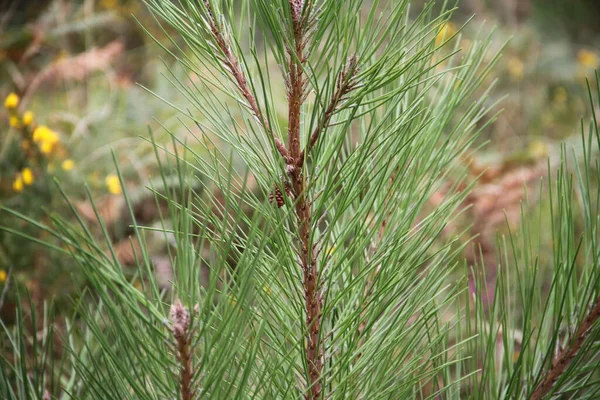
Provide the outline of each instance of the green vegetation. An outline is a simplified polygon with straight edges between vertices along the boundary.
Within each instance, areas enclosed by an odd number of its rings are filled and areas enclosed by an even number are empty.
[[[1,133],[0,238],[2,334],[0,392],[3,398],[201,399],[450,398],[596,398],[599,387],[597,341],[600,334],[600,244],[598,238],[600,195],[600,131],[594,108],[600,101],[599,76],[585,90],[585,103],[568,102],[567,79],[573,87],[598,64],[595,53],[579,49],[576,74],[531,91],[553,94],[534,101],[553,103],[551,117],[571,127],[578,107],[591,109],[576,135],[558,134],[555,142],[542,142],[535,128],[524,142],[495,147],[501,157],[479,145],[497,134],[506,115],[497,112],[530,73],[527,60],[514,44],[502,60],[494,34],[472,22],[460,28],[444,5],[378,1],[226,0],[146,0],[147,11],[134,9],[143,30],[173,62],[149,65],[150,75],[139,74],[146,90],[132,87],[108,67],[124,54],[125,43],[99,35],[100,46],[41,69],[23,90],[15,89],[5,99],[7,130]],[[135,4],[102,1],[103,12],[93,13],[85,3],[74,11],[75,22],[49,29],[48,44],[71,32],[93,32],[91,26],[117,20]],[[84,92],[89,98],[77,118],[30,107],[29,99],[53,92],[41,84],[55,75],[89,85],[56,92],[68,104],[77,104]],[[558,121],[542,117],[525,120],[542,131]],[[11,49],[29,36],[14,33],[3,45]],[[46,302],[39,287],[50,289],[55,300]],[[507,69],[507,77],[496,81],[495,70]]]

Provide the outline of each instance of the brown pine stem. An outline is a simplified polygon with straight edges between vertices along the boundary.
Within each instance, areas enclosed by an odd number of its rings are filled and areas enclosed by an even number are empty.
[[[188,310],[178,300],[171,306],[170,315],[172,323],[172,332],[174,337],[177,350],[177,358],[179,363],[180,373],[180,377],[179,381],[180,387],[180,391],[182,400],[190,400],[194,399],[193,376],[192,356],[190,340],[190,315]]]
[[[212,8],[209,2],[205,0],[205,5],[208,12],[208,22],[215,41],[217,45],[224,55],[223,62],[232,75],[237,85],[239,90],[248,103],[249,108],[267,133],[271,135],[278,151],[288,163],[290,160],[290,155],[287,149],[283,143],[272,130],[268,121],[262,113],[259,107],[256,99],[249,87],[247,79],[237,59],[231,50],[230,43],[225,37],[222,31],[216,22]]]
[[[323,350],[320,342],[321,316],[323,297],[317,281],[318,277],[318,269],[316,257],[311,242],[311,204],[306,195],[306,183],[299,160],[301,155],[300,142],[301,106],[306,97],[306,82],[303,65],[308,58],[305,54],[307,17],[310,13],[311,3],[305,5],[304,0],[289,0],[290,9],[293,25],[294,48],[288,48],[289,56],[289,74],[286,80],[289,107],[288,114],[288,143],[291,162],[288,162],[287,171],[291,178],[293,193],[296,200],[295,207],[298,229],[299,252],[300,262],[303,273],[303,281],[305,301],[306,321],[305,354],[308,368],[307,389],[305,396],[306,400],[315,400],[320,399],[322,395],[323,379],[322,375],[323,365]],[[302,18],[303,12],[306,17]]]
[[[317,261],[310,243],[311,225],[311,210],[304,194],[304,181],[301,176],[295,180],[294,190],[299,194],[296,204],[300,243],[300,260],[303,272],[305,296],[306,318],[307,335],[306,340],[306,355],[308,366],[308,384],[310,388],[305,399],[315,400],[321,398],[322,386],[323,352],[320,340],[321,318],[321,312],[323,301],[322,294],[317,282],[318,274]]]
[[[565,371],[572,360],[578,353],[588,336],[594,323],[600,318],[600,295],[584,319],[580,324],[579,328],[570,341],[561,351],[552,364],[551,368],[547,371],[543,379],[536,388],[530,398],[532,400],[539,400],[544,398],[552,389],[555,383]]]

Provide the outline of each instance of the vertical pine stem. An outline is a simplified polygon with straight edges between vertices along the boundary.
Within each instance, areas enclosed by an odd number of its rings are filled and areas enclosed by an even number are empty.
[[[190,341],[190,312],[177,300],[171,307],[170,314],[172,325],[172,332],[174,337],[177,350],[177,358],[179,363],[180,373],[179,381],[180,387],[180,391],[182,400],[194,400],[193,377],[194,373],[192,363],[192,355]]]
[[[288,144],[291,161],[288,165],[287,171],[291,177],[293,189],[296,201],[295,208],[298,226],[299,252],[301,266],[303,273],[303,281],[305,300],[306,322],[305,354],[308,370],[306,399],[314,400],[321,398],[322,388],[323,351],[320,341],[322,295],[317,283],[318,269],[316,260],[311,243],[311,206],[306,194],[306,181],[302,171],[302,165],[298,165],[302,153],[300,147],[301,107],[305,97],[306,82],[303,70],[303,65],[306,61],[305,48],[306,41],[305,34],[305,24],[310,11],[310,4],[305,5],[303,0],[289,0],[290,8],[293,24],[294,48],[289,50],[289,74],[287,82],[288,90]]]
[[[276,147],[287,165],[286,170],[291,179],[291,187],[295,201],[300,264],[303,274],[306,320],[305,355],[308,369],[306,399],[315,400],[321,398],[323,385],[323,346],[320,342],[323,299],[322,290],[317,282],[319,274],[315,246],[311,244],[312,232],[312,222],[311,201],[306,194],[307,179],[303,173],[304,161],[331,120],[345,96],[356,87],[357,60],[356,56],[351,57],[338,79],[336,90],[320,122],[312,133],[304,151],[300,145],[301,117],[301,107],[307,96],[307,79],[303,70],[308,57],[305,52],[313,4],[312,0],[289,0],[290,12],[292,19],[293,43],[287,50],[289,54],[289,70],[286,80],[286,85],[288,100],[288,146],[286,147],[273,132],[267,120],[260,110],[239,62],[231,50],[229,41],[217,21],[210,1],[204,0],[207,13],[207,21],[216,45],[223,53],[223,62],[257,120],[273,138]],[[179,352],[184,367],[186,363],[185,354],[186,348],[182,347]],[[185,367],[182,371],[182,388],[184,384]]]

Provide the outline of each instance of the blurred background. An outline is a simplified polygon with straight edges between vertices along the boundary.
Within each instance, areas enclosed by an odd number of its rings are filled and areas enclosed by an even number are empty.
[[[177,47],[177,37],[170,41],[168,27],[161,27],[139,0],[2,0],[0,8],[0,96],[3,102],[0,114],[0,205],[17,210],[35,222],[52,223],[53,214],[69,218],[74,207],[100,239],[104,229],[96,220],[100,216],[125,272],[134,275],[138,243],[129,239],[129,212],[125,205],[115,163],[117,162],[134,205],[134,214],[141,225],[152,226],[160,218],[161,208],[146,189],[158,175],[156,156],[148,134],[151,129],[159,146],[175,149],[166,131],[193,143],[196,130],[182,122],[176,108],[185,109],[188,105],[171,80],[187,81],[193,86],[194,76],[187,73],[152,39],[152,35],[169,50]],[[459,223],[471,227],[467,235],[475,236],[489,271],[494,272],[494,233],[505,228],[505,223],[518,224],[522,201],[527,196],[530,205],[539,204],[543,213],[545,200],[536,196],[541,178],[558,162],[561,141],[576,143],[580,140],[581,118],[591,116],[586,78],[594,80],[594,70],[600,66],[600,1],[591,0],[461,0],[452,20],[441,28],[436,40],[443,41],[469,22],[447,47],[469,47],[477,34],[494,32],[493,48],[487,61],[491,63],[493,54],[506,47],[483,87],[496,82],[488,101],[500,113],[483,132],[473,157],[462,161],[473,179],[480,177],[465,204],[471,206]],[[0,318],[9,325],[14,317],[17,288],[29,290],[27,301],[42,307],[44,299],[57,298],[58,313],[67,312],[86,284],[68,257],[12,234],[10,230],[25,232],[33,238],[46,240],[35,227],[0,210],[0,224],[9,230],[0,233]],[[170,268],[164,238],[148,238],[150,250],[160,283],[168,287]],[[70,207],[55,184],[56,179],[72,202]],[[441,191],[429,201],[434,207],[445,195]],[[469,263],[475,262],[471,250],[463,254]],[[413,1],[415,14],[425,1]]]

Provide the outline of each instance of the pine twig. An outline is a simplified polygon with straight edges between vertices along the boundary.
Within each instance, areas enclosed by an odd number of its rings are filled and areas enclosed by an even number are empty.
[[[578,353],[588,336],[592,327],[600,317],[600,295],[595,301],[594,305],[581,323],[578,330],[568,344],[562,349],[557,358],[553,362],[551,367],[546,373],[543,380],[537,386],[530,398],[532,400],[541,400],[551,391],[555,383],[565,371],[573,359]]]
[[[192,363],[192,359],[190,339],[190,314],[187,308],[184,307],[178,299],[171,307],[170,314],[172,325],[171,329],[176,342],[177,352],[177,356],[180,366],[180,391],[182,400],[194,400],[193,377],[194,373]]]
[[[343,100],[345,95],[352,91],[356,86],[355,76],[358,71],[358,60],[355,54],[348,61],[344,69],[339,76],[336,89],[324,114],[322,119],[312,133],[305,151],[302,152],[298,161],[298,165],[300,165],[304,162],[305,154],[308,154],[317,142],[321,134],[329,124],[338,107]]]
[[[231,46],[216,22],[210,1],[205,0],[205,6],[208,12],[208,22],[212,33],[218,47],[223,53],[224,57],[223,62],[232,75],[242,95],[248,103],[248,106],[259,122],[263,127],[272,137],[278,151],[288,163],[290,159],[289,152],[283,143],[276,135],[274,131],[272,130],[268,121],[259,108],[258,103],[249,86],[248,81],[241,67],[239,62],[231,50]]]

